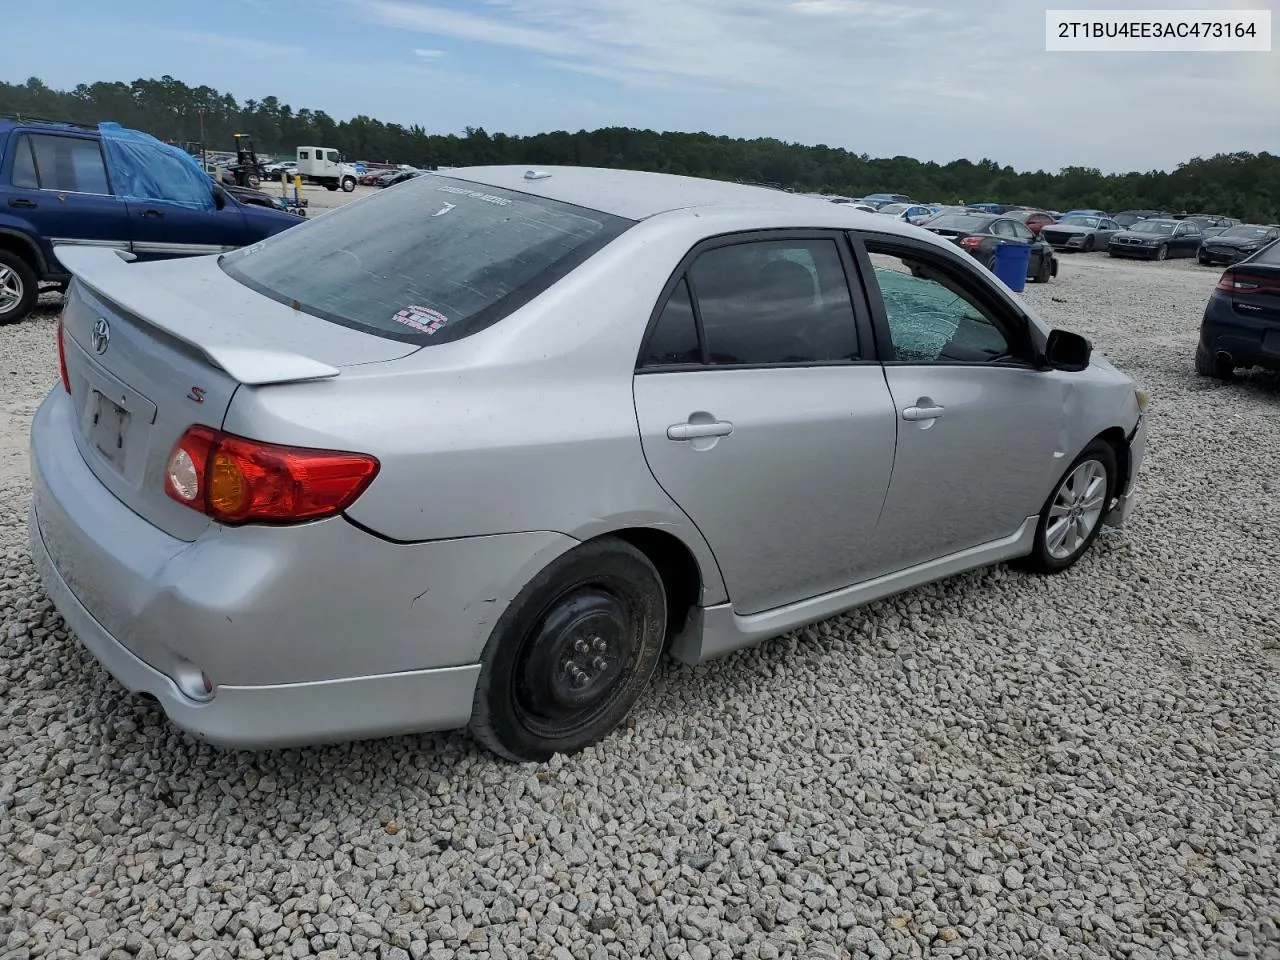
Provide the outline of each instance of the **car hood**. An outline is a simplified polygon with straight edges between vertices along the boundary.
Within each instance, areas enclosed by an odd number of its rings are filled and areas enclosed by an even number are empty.
[[[1094,232],[1100,228],[1082,226],[1082,225],[1054,223],[1046,223],[1041,229],[1055,232],[1073,234],[1086,234]]]
[[[1227,237],[1216,235],[1212,235],[1206,238],[1212,240],[1215,246],[1226,247],[1241,249],[1262,246],[1272,241],[1255,238]]]
[[[1168,241],[1172,239],[1171,235],[1156,234],[1127,230],[1123,230],[1113,234],[1112,239],[1133,239],[1157,241],[1162,240]]]

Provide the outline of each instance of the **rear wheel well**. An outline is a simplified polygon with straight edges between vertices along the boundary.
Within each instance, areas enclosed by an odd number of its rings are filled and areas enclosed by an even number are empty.
[[[1129,445],[1124,431],[1118,427],[1113,427],[1104,431],[1095,438],[1107,443],[1115,452],[1117,468],[1117,474],[1113,482],[1113,488],[1110,492],[1110,498],[1119,497],[1124,491],[1124,486],[1130,472],[1130,454]]]
[[[618,537],[641,551],[657,569],[661,577],[666,595],[668,615],[666,645],[668,648],[674,638],[684,626],[690,612],[698,602],[702,586],[702,577],[696,560],[686,545],[672,534],[650,528],[630,528],[611,532],[611,536]]]
[[[31,268],[39,280],[43,278],[44,272],[42,259],[28,240],[12,233],[0,232],[0,249],[8,251],[22,258]]]

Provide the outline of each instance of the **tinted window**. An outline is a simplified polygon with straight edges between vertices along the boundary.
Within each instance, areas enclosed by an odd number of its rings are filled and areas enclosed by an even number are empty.
[[[305,150],[298,150],[298,159],[303,160],[309,159],[309,151]]]
[[[427,175],[395,189],[340,208],[253,245],[222,256],[219,263],[230,276],[265,295],[324,319],[394,339],[423,344],[455,340],[488,326],[552,284],[631,225],[632,221],[568,204],[472,182]]]
[[[754,364],[843,361],[857,359],[856,325],[846,278],[835,241],[827,239],[750,242],[712,249],[700,255],[689,272],[701,317],[709,361],[713,364]]]
[[[1177,221],[1159,220],[1144,220],[1133,225],[1130,231],[1145,234],[1149,233],[1167,236],[1172,235],[1177,225]]]
[[[31,151],[29,138],[24,136],[18,139],[15,151],[12,179],[13,185],[20,188],[35,189],[39,187],[39,183],[33,157]]]
[[[41,188],[50,190],[98,194],[110,194],[104,162],[97,141],[75,137],[44,135],[30,135],[29,139],[34,155],[37,174]]]
[[[1008,340],[987,312],[975,303],[959,284],[948,274],[938,272],[926,263],[868,242],[868,250],[889,326],[895,360],[918,363],[939,362],[984,362],[1007,357],[1011,352]]]
[[[1275,231],[1267,227],[1242,225],[1231,227],[1219,236],[1225,238],[1251,240],[1252,239],[1263,239],[1268,237]]]
[[[701,353],[695,317],[689,292],[687,281],[681,278],[668,300],[650,336],[641,364],[645,367],[701,363]]]
[[[1280,266],[1280,243],[1272,243],[1250,258],[1250,263],[1259,263],[1271,265]]]
[[[1014,221],[1012,223],[1015,236],[1023,240],[1029,241],[1033,239],[1034,235],[1030,229],[1024,224]]]
[[[333,150],[329,150],[327,155],[329,161],[334,163],[339,162],[338,152]]]

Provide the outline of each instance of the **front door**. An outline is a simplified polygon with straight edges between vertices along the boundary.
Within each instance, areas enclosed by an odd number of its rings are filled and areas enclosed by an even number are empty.
[[[1014,534],[1025,520],[1039,512],[1055,481],[1077,452],[1063,449],[1056,423],[1065,423],[1072,387],[1059,373],[1034,369],[1026,323],[1003,298],[954,258],[929,246],[904,239],[866,236],[859,257],[885,362],[885,374],[897,414],[898,440],[893,472],[876,546],[898,571]]]
[[[853,266],[844,237],[808,232],[792,236],[750,235],[712,242],[695,251],[670,287],[641,354],[633,387],[643,451],[655,478],[698,527],[714,552],[736,613],[751,614],[832,591],[876,573],[875,531],[892,470],[896,429],[894,408],[881,368],[874,358],[868,316],[857,317],[847,282]]]
[[[114,195],[99,142],[96,138],[69,132],[55,133],[22,133],[17,137],[6,161],[11,188],[3,213],[39,225],[39,232],[49,244],[106,246],[126,251],[129,247],[129,227],[125,203]]]

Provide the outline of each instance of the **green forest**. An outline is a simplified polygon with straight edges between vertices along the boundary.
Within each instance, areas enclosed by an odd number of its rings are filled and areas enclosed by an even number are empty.
[[[335,147],[352,159],[413,164],[421,167],[501,163],[607,166],[723,179],[773,183],[804,192],[830,192],[856,196],[876,192],[901,192],[924,202],[1006,202],[1054,209],[1097,208],[1113,211],[1148,208],[1230,215],[1254,222],[1280,222],[1280,155],[1237,152],[1187,159],[1174,170],[1105,174],[1095,168],[1067,167],[1055,172],[1020,172],[991,159],[924,162],[905,156],[877,158],[822,144],[809,146],[767,138],[745,139],[711,135],[622,128],[550,132],[529,136],[512,136],[469,127],[461,135],[432,133],[422,126],[387,123],[362,115],[339,121],[320,110],[294,109],[273,96],[242,101],[207,86],[192,87],[167,75],[158,79],[82,84],[71,90],[54,90],[34,76],[21,84],[0,82],[0,113],[88,123],[110,120],[183,145],[198,142],[203,128],[205,145],[212,150],[232,150],[234,132],[251,134],[260,152],[289,155],[302,143]]]

